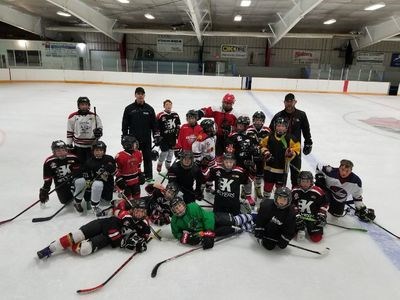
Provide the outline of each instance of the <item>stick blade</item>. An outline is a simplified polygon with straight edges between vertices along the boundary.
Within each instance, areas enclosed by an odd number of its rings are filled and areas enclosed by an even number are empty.
[[[37,222],[41,222],[48,221],[52,219],[52,215],[51,217],[44,217],[34,218],[33,217],[32,222],[36,223]]]
[[[105,284],[101,284],[97,286],[92,288],[82,289],[77,290],[76,293],[81,294],[85,294],[93,292],[103,287],[104,285]]]
[[[326,247],[326,248],[320,251],[319,252],[320,255],[323,256],[324,256],[330,253],[330,248]]]
[[[159,266],[164,262],[160,262],[156,264],[152,270],[151,275],[152,278],[156,277],[157,275],[158,270]]]

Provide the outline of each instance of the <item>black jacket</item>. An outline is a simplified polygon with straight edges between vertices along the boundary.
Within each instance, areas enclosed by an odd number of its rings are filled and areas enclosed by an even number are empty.
[[[277,118],[281,117],[285,119],[288,123],[288,129],[287,133],[291,134],[295,141],[301,142],[301,133],[303,134],[304,140],[304,144],[310,144],[311,138],[310,127],[309,122],[307,116],[305,112],[297,109],[290,114],[283,110],[279,112],[275,115],[271,121],[270,126],[271,132],[275,130],[274,124]]]
[[[157,129],[157,125],[155,113],[153,107],[146,103],[140,105],[135,102],[127,106],[124,111],[122,122],[122,134],[125,135],[135,136],[139,142],[147,143],[151,143],[151,134],[153,131],[153,136]]]

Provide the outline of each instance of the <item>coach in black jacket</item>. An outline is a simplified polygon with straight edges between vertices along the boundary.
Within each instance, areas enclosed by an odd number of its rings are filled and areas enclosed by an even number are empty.
[[[155,112],[152,106],[144,102],[145,92],[141,86],[135,89],[135,101],[125,108],[122,121],[122,136],[127,135],[134,136],[139,142],[139,149],[142,151],[144,164],[144,172],[147,180],[151,180],[153,176],[152,170],[151,147],[151,135],[153,135],[155,142],[159,137],[159,133],[157,127]]]

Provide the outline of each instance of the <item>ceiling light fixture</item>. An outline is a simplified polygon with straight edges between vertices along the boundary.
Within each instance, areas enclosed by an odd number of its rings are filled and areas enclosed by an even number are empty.
[[[367,11],[372,11],[382,8],[386,6],[386,4],[382,2],[375,4],[369,6],[365,8],[363,9]]]
[[[334,19],[330,19],[324,22],[323,23],[323,24],[328,25],[335,23],[337,21]]]
[[[144,16],[148,19],[152,20],[156,18],[152,15],[148,13],[147,12]]]
[[[130,1],[128,0],[116,0],[121,3],[126,4],[130,3]]]
[[[234,17],[234,21],[236,22],[240,22],[242,20],[242,16],[241,15],[237,15]]]
[[[241,7],[249,7],[251,5],[251,1],[249,0],[242,0],[240,4]]]
[[[63,11],[58,11],[57,14],[64,17],[71,17],[71,14],[68,13]]]

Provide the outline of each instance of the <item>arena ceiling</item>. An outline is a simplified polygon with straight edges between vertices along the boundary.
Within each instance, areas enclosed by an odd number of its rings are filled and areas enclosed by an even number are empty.
[[[362,48],[400,35],[400,0],[394,0],[252,0],[249,6],[241,6],[242,0],[34,0],[0,0],[0,21],[36,34],[42,36],[50,36],[55,32],[101,32],[119,42],[124,33],[135,33],[173,35],[195,35],[201,45],[204,36],[235,36],[268,38],[272,47],[283,37],[323,38],[335,37],[353,38],[356,48]],[[368,5],[384,3],[385,7],[375,10],[364,10]],[[68,17],[57,15],[60,11],[72,15]],[[324,22],[332,19],[336,21],[328,26]],[[241,16],[241,21],[234,21],[234,16]],[[146,18],[145,14],[153,15],[153,19]]]

